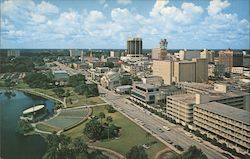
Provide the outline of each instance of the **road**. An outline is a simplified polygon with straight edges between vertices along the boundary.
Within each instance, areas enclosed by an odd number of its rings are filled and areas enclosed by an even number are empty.
[[[221,159],[225,158],[225,157],[215,150],[203,144],[198,142],[191,138],[185,135],[181,127],[170,123],[167,121],[162,120],[156,117],[146,110],[139,108],[128,101],[126,100],[124,96],[120,95],[117,94],[104,88],[99,86],[99,92],[101,93],[105,93],[105,94],[104,98],[112,104],[120,111],[124,113],[133,119],[134,119],[134,122],[142,121],[141,124],[143,121],[143,127],[149,130],[152,134],[157,136],[163,140],[167,142],[169,140],[170,140],[174,143],[171,145],[180,145],[185,150],[192,145],[194,145],[199,148],[206,154],[209,159]],[[170,131],[168,131],[164,130],[163,126],[166,126],[170,128]],[[171,147],[169,143],[168,145]],[[163,130],[164,132],[161,131]]]

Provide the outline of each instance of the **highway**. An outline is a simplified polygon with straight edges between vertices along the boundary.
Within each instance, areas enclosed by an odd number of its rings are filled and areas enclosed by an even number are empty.
[[[167,142],[170,140],[173,142],[172,145],[168,144],[169,148],[173,147],[173,145],[180,145],[185,150],[192,145],[194,145],[199,148],[206,154],[209,159],[221,159],[225,158],[225,157],[215,150],[203,144],[198,142],[184,134],[181,127],[160,119],[156,117],[146,110],[139,108],[129,101],[123,96],[119,95],[100,86],[99,87],[99,92],[101,93],[105,93],[105,94],[104,98],[116,107],[118,111],[125,113],[127,115],[135,121],[133,122],[139,122],[144,124],[140,125],[147,129],[154,135]],[[170,131],[165,130],[162,126],[166,126],[170,128]]]

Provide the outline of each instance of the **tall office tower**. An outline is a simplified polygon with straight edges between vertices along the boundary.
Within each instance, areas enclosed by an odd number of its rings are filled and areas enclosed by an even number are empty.
[[[167,39],[161,39],[160,43],[160,47],[158,48],[153,48],[152,51],[152,59],[155,60],[162,60],[166,59],[167,53],[167,43],[168,45]]]
[[[237,52],[230,49],[227,50],[223,51],[220,51],[219,54],[219,62],[220,64],[224,64],[226,71],[229,71],[230,72],[232,67],[243,66],[243,53],[241,52]]]
[[[128,38],[127,43],[127,52],[128,54],[133,56],[138,57],[142,54],[142,44],[143,46],[142,42],[142,38]]]

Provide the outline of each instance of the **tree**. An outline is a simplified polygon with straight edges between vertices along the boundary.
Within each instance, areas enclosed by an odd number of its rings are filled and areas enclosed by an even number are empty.
[[[74,155],[73,151],[74,150],[70,148],[71,138],[64,135],[60,135],[52,134],[47,136],[48,146],[48,150],[46,155],[45,158],[52,159],[69,159]]]
[[[132,85],[132,80],[130,76],[124,76],[120,78],[121,85]]]
[[[58,88],[54,88],[53,91],[58,97],[63,97],[63,95],[65,92],[65,90],[63,88],[59,87]]]
[[[30,123],[24,120],[19,120],[17,127],[17,131],[19,134],[23,134],[27,133],[32,130],[33,130],[33,128]]]
[[[113,118],[110,116],[109,115],[106,119],[107,122],[110,123],[113,121]]]
[[[190,146],[189,149],[182,153],[183,154],[176,155],[173,157],[169,159],[207,159],[207,157],[199,148],[198,150],[196,146]]]
[[[148,159],[148,157],[147,153],[146,153],[144,148],[141,146],[133,146],[130,150],[126,155],[126,158],[129,159]]]
[[[114,106],[108,105],[106,108],[108,112],[109,113],[113,113],[117,111],[112,107]]]
[[[114,63],[112,62],[106,62],[105,65],[105,67],[114,68]]]
[[[110,130],[109,124],[110,126],[110,124],[113,120],[114,119],[110,116],[109,115],[106,119],[106,120],[108,123],[108,140],[110,136],[109,128]]]
[[[46,75],[42,73],[30,73],[26,75],[23,80],[24,80],[24,82],[28,84],[30,87],[35,88],[42,88],[46,89],[51,87],[50,83],[52,83],[52,79]]]
[[[77,138],[73,140],[73,145],[74,153],[82,153],[87,151],[88,147],[80,137]]]
[[[70,90],[68,88],[65,94],[65,97],[69,97],[71,94],[70,95]]]
[[[81,74],[76,74],[78,75],[73,75],[69,77],[68,85],[74,87],[81,85],[85,85],[85,80],[86,82],[85,77],[85,76]]]
[[[101,124],[103,124],[102,122],[102,118],[103,120],[105,118],[105,114],[102,112],[99,113],[99,117],[101,120]]]
[[[101,138],[102,130],[103,132],[102,124],[97,120],[95,119],[93,119],[89,121],[86,125],[83,131],[89,139],[95,139],[97,140]]]

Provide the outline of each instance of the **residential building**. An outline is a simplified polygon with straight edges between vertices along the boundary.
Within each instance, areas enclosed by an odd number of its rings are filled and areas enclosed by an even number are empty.
[[[250,155],[250,114],[249,112],[216,102],[208,102],[210,103],[199,104],[194,107],[194,112],[193,121],[195,129],[199,130],[202,134],[206,134],[208,138],[215,139],[220,143],[224,143],[228,148],[235,149],[238,153]]]
[[[110,57],[119,57],[120,55],[120,53],[119,52],[111,51],[110,52]]]
[[[121,85],[120,81],[120,77],[121,77],[120,73],[116,72],[115,72],[111,70],[111,71],[106,72],[102,78],[100,80],[100,84],[104,87],[110,90],[112,90],[116,87]]]
[[[159,98],[159,87],[151,84],[148,84],[136,83],[133,85],[133,89],[131,91],[131,96],[130,98],[135,101],[140,102],[144,104],[154,104],[156,103],[158,98]]]
[[[242,52],[238,52],[228,49],[229,50],[221,51],[219,53],[219,63],[224,64],[224,65],[226,69],[226,71],[231,72],[231,68],[234,67],[243,66],[243,54]]]

